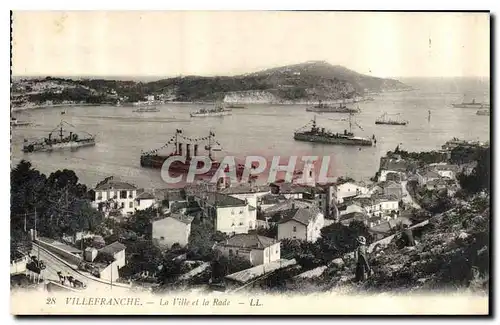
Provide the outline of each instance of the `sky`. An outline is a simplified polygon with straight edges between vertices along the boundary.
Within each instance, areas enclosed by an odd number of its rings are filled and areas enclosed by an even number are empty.
[[[490,73],[490,36],[489,13],[417,13],[349,12],[266,12],[249,11],[231,12],[174,11],[126,12],[113,11],[61,12],[53,11],[37,12],[23,11],[13,13],[12,72],[14,76],[120,76],[167,77],[183,75],[236,75],[274,67],[314,60],[323,60],[335,65],[341,65],[361,73],[381,77],[487,77]]]

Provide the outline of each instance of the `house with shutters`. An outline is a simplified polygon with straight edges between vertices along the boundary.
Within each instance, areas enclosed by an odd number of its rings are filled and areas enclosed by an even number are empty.
[[[325,221],[323,213],[317,207],[313,206],[304,208],[294,207],[291,209],[283,212],[281,219],[278,223],[278,232],[277,236],[278,240],[289,239],[295,239],[314,242],[321,236],[321,229],[325,226]]]
[[[229,258],[235,256],[248,260],[253,266],[267,264],[275,261],[280,260],[281,252],[280,243],[278,240],[255,234],[237,234],[223,242],[215,245],[213,249],[220,252],[224,256]]]

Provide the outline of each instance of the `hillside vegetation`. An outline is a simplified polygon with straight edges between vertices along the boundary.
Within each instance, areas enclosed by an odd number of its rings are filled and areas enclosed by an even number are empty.
[[[366,93],[407,90],[411,88],[397,80],[380,78],[364,75],[337,65],[332,65],[323,61],[312,61],[304,63],[280,67],[243,75],[207,77],[197,76],[182,76],[149,82],[142,82],[96,79],[84,79],[76,80],[48,77],[43,79],[27,80],[12,84],[13,102],[21,104],[27,102],[39,104],[48,101],[56,103],[71,101],[90,103],[111,103],[119,101],[134,102],[144,100],[145,96],[152,95],[165,101],[182,101],[186,102],[222,100],[229,94],[245,92],[242,98],[248,102],[252,102],[253,93],[270,98],[272,102],[286,102],[349,99]]]

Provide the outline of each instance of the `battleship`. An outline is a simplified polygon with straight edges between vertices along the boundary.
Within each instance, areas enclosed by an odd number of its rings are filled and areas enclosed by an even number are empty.
[[[132,111],[134,112],[160,112],[158,111],[160,110],[155,107],[141,107],[135,110]]]
[[[74,149],[82,147],[91,146],[95,146],[95,136],[92,135],[86,132],[87,136],[81,138],[77,133],[71,132],[73,131],[68,132],[64,130],[63,125],[73,126],[65,121],[61,121],[59,125],[48,134],[48,137],[31,141],[24,139],[24,142],[22,150],[26,153],[45,151],[50,151],[62,149]],[[52,138],[52,134],[57,131],[59,136]]]
[[[247,107],[243,105],[234,104],[230,104],[226,106],[226,108],[233,109],[246,109]]]
[[[376,126],[377,125],[404,125],[408,124],[408,121],[406,120],[401,119],[401,115],[399,113],[395,114],[395,118],[390,117],[390,115],[385,112],[375,121]]]
[[[213,157],[213,151],[221,151],[220,143],[215,138],[215,133],[211,131],[208,136],[196,139],[189,138],[183,135],[183,130],[177,129],[175,134],[170,140],[161,147],[150,151],[141,153],[140,162],[141,167],[145,168],[160,169],[162,168],[165,161],[170,157],[178,157],[183,159],[184,161],[177,160],[172,162],[169,167],[169,173],[177,175],[187,174],[191,165],[192,157],[198,156],[199,141],[208,141],[204,148],[208,153],[208,157],[212,163],[210,170],[198,176],[214,176],[220,166],[220,162]],[[173,150],[170,154],[164,155],[157,154],[161,150],[169,146],[173,146]],[[241,178],[244,168],[244,164],[238,164],[236,168],[236,175]],[[203,160],[197,163],[197,168],[201,169],[204,164]],[[186,151],[184,156],[183,152],[184,144]],[[191,145],[193,145],[193,152],[191,156]],[[229,167],[226,167],[225,172],[229,171]],[[184,143],[180,140],[186,141]]]
[[[346,105],[341,103],[340,105],[336,106],[325,104],[320,101],[317,105],[310,107],[306,107],[306,111],[310,112],[325,113],[356,113],[360,112],[359,107],[357,109],[351,108],[346,107]]]
[[[489,108],[491,104],[485,103],[476,102],[473,98],[471,102],[468,102],[462,101],[462,103],[456,104],[452,104],[453,107],[458,108]]]
[[[232,111],[229,109],[224,108],[223,104],[219,104],[213,109],[203,109],[203,108],[195,112],[190,114],[191,117],[217,117],[231,115]]]
[[[349,113],[349,131],[345,130],[343,133],[336,133],[329,131],[324,128],[318,128],[316,122],[316,117],[310,122],[294,133],[294,139],[298,141],[332,144],[343,145],[368,146],[376,145],[377,140],[374,135],[370,138],[355,136],[352,130],[353,121],[352,120],[353,114]],[[361,129],[363,129],[355,122],[353,123]],[[306,128],[312,123],[310,129]]]
[[[27,121],[23,121],[17,120],[17,118],[12,117],[10,121],[10,126],[12,127],[29,126],[32,124],[31,122]]]

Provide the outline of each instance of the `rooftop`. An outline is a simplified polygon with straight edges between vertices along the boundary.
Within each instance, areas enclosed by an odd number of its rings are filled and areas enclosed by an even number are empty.
[[[307,226],[310,222],[310,221],[315,219],[318,215],[320,212],[315,206],[308,208],[299,208],[287,211],[283,214],[283,218],[278,222],[281,223],[285,223],[293,220],[297,222]]]
[[[125,182],[119,180],[113,177],[108,177],[97,185],[95,189],[96,190],[104,191],[105,190],[137,190],[137,188],[135,185]]]
[[[113,243],[106,246],[99,250],[99,253],[106,253],[111,255],[112,256],[121,251],[126,249],[126,246],[121,243],[117,241],[113,242]]]
[[[270,189],[268,185],[261,186],[257,185],[249,184],[241,184],[243,185],[229,187],[222,190],[221,189],[220,193],[231,195],[229,194],[240,194],[259,193],[265,193],[270,191]]]
[[[352,220],[365,221],[367,217],[366,214],[360,212],[354,211],[356,212],[353,212],[340,216],[340,220],[341,222],[343,221]]]
[[[209,205],[219,207],[245,206],[247,203],[243,200],[236,198],[226,194],[215,192],[209,192],[204,195],[204,199]]]
[[[269,237],[262,236],[255,234],[237,234],[227,240],[223,245],[238,247],[245,248],[259,249],[263,249],[272,245],[276,244],[278,241],[272,238],[267,238]]]
[[[301,185],[288,182],[276,182],[269,185],[271,186],[278,187],[280,193],[288,194],[299,193],[310,193],[316,188]],[[320,190],[323,191],[323,189]]]
[[[423,171],[419,171],[418,174],[423,177],[432,178],[439,178],[440,176],[439,174],[433,171],[429,170],[425,170]]]
[[[146,200],[151,199],[155,199],[155,196],[148,192],[143,192],[137,196],[136,199],[137,200],[142,200],[140,199]]]
[[[277,204],[279,203],[287,200],[286,197],[280,194],[268,194],[261,196],[259,199],[261,204],[266,205],[273,204]]]
[[[292,210],[298,208],[303,208],[310,207],[314,205],[314,203],[307,201],[291,199],[285,201],[275,204],[275,205],[268,208],[263,211],[266,215],[272,214],[283,211]]]
[[[162,219],[171,218],[172,218],[188,225],[191,224],[195,217],[184,215],[185,214],[173,213],[171,214],[165,218]]]

